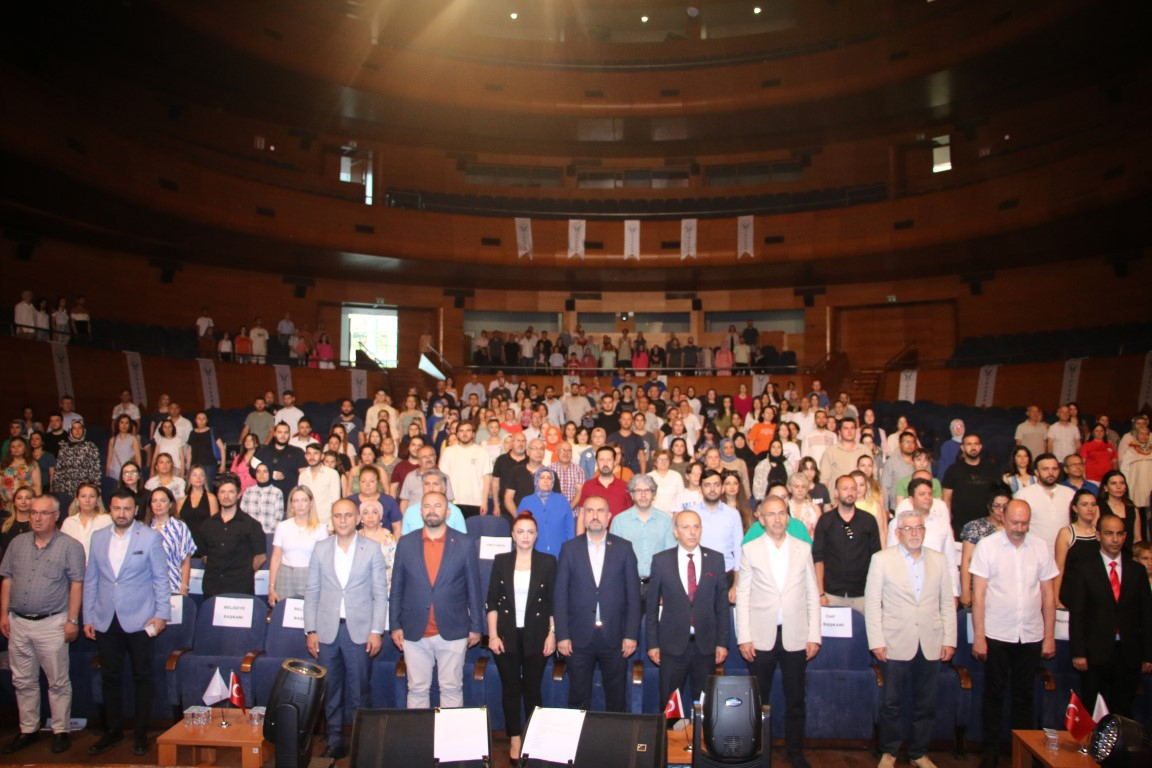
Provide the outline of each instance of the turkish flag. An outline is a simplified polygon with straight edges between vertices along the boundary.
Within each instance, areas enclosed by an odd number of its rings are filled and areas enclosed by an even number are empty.
[[[245,696],[238,677],[232,670],[230,680],[230,701],[233,705],[242,709],[246,709]]]
[[[683,719],[685,716],[680,690],[676,688],[671,695],[664,710],[665,717],[669,720],[676,720]]]
[[[1089,712],[1073,691],[1066,710],[1065,727],[1076,741],[1081,741],[1091,735],[1096,725]]]

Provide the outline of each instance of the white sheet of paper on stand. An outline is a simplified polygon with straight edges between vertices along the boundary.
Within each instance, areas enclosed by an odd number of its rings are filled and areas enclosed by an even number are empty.
[[[434,718],[434,758],[442,763],[481,760],[488,756],[489,725],[486,708],[482,707],[469,708],[437,709]]]
[[[534,759],[563,764],[574,762],[586,712],[581,710],[558,708],[536,708],[532,714],[529,726],[526,732],[521,752]]]

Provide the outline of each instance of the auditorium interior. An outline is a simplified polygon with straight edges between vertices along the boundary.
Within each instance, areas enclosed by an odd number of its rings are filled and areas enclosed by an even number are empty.
[[[101,445],[128,375],[125,353],[138,353],[151,406],[162,391],[191,413],[207,406],[200,360],[213,358],[222,437],[234,444],[253,396],[277,388],[277,364],[289,364],[298,401],[329,417],[361,370],[362,395],[432,390],[435,380],[417,367],[426,355],[460,387],[475,373],[485,385],[499,369],[521,381],[562,389],[569,366],[494,364],[474,354],[479,333],[587,330],[592,338],[643,333],[650,347],[690,338],[709,349],[753,321],[760,337],[748,367],[668,368],[667,385],[729,393],[761,381],[846,393],[890,432],[899,415],[923,426],[925,443],[940,444],[957,416],[988,431],[996,460],[1008,462],[1013,429],[1031,403],[1050,413],[1070,399],[1087,418],[1107,413],[1116,429],[1152,406],[1152,156],[1133,156],[1152,136],[1152,60],[1145,3],[1079,0],[384,0],[70,0],[13,7],[0,35],[0,85],[7,108],[0,124],[0,266],[6,297],[0,310],[0,414],[56,410],[60,372],[56,346],[17,332],[11,310],[23,291],[71,306],[84,296],[92,324],[66,344],[71,393]],[[260,319],[270,331],[288,313],[299,327],[330,333],[335,357],[327,367],[288,356],[250,365],[220,355],[216,341]],[[842,692],[808,717],[817,768],[874,765],[874,712],[845,707]],[[941,767],[975,765],[977,752],[956,734],[977,727],[972,682],[965,671],[943,697],[952,719],[936,733]],[[836,669],[833,654],[809,685],[874,697],[878,682],[870,665]],[[389,346],[358,350],[347,320],[355,312],[391,318]],[[1072,672],[1055,666],[1038,684],[1038,718],[1061,721],[1060,682]],[[470,699],[499,711],[496,671],[469,657]],[[96,719],[90,652],[74,650],[77,687],[79,716]],[[634,712],[660,711],[643,664],[637,661]],[[607,390],[616,371],[596,366],[576,373]],[[214,322],[213,345],[197,338],[195,320],[206,310]],[[385,707],[404,688],[392,658]],[[38,762],[62,762],[42,743],[27,753]],[[121,747],[112,762],[152,762]],[[14,714],[10,683],[2,683],[0,705]],[[506,761],[508,740],[497,733],[496,750]]]

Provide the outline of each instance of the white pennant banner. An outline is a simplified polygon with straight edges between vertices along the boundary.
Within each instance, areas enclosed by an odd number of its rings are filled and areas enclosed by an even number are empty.
[[[532,261],[533,254],[531,219],[527,218],[516,218],[515,222],[517,245],[517,253],[518,259],[522,259],[526,257]]]
[[[682,261],[688,258],[696,259],[697,255],[697,241],[698,219],[683,219],[681,222],[681,251],[680,260]]]
[[[51,342],[50,344],[54,367],[58,397],[69,396],[74,398],[73,385],[67,344],[59,342]]]
[[[624,260],[634,259],[640,261],[640,220],[635,219],[624,221]]]
[[[1083,366],[1083,361],[1087,358],[1070,358],[1065,363],[1059,403],[1067,403],[1076,401],[1079,387],[1080,374]]]
[[[220,407],[221,403],[214,361],[207,358],[198,358],[197,361],[200,374],[205,409]]]
[[[1140,392],[1138,397],[1137,410],[1142,409],[1147,406],[1152,405],[1152,352],[1149,352],[1146,356],[1144,361]]]
[[[770,374],[753,374],[753,378],[752,397],[758,397],[766,391],[770,382]]]
[[[281,401],[285,391],[293,389],[291,367],[288,365],[273,365],[277,386],[277,396]]]
[[[570,219],[568,222],[568,246],[567,255],[568,259],[577,257],[583,260],[585,255],[585,220],[574,220]]]
[[[903,401],[911,403],[915,403],[918,372],[914,369],[901,371],[898,394],[898,401]]]
[[[147,406],[147,395],[141,358],[138,352],[125,351],[126,360],[132,401],[140,406]]]
[[[351,399],[355,402],[360,400],[367,399],[367,380],[366,371],[354,368],[350,369],[351,389]]]
[[[997,373],[999,365],[987,365],[981,367],[980,371],[976,396],[974,405],[977,407],[991,407],[993,404],[996,383]]]
[[[754,217],[750,215],[746,216],[740,216],[738,219],[738,230],[737,259],[748,258],[755,258],[754,237]]]

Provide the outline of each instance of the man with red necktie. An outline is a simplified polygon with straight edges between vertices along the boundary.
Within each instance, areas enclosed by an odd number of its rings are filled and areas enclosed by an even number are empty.
[[[1123,521],[1114,515],[1104,515],[1098,523],[1097,534],[1100,541],[1100,559],[1093,557],[1084,559],[1071,568],[1065,580],[1070,623],[1069,635],[1073,665],[1081,674],[1081,700],[1090,706],[1100,694],[1112,713],[1130,717],[1140,674],[1152,672],[1152,592],[1147,585],[1147,571],[1136,561],[1122,555],[1126,534]]]

